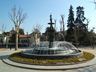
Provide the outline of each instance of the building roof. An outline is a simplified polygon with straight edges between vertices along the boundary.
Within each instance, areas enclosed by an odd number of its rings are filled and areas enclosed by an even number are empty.
[[[18,37],[23,38],[27,38],[32,36],[30,35],[21,35]]]
[[[30,38],[32,36],[30,35],[19,35],[20,38]],[[11,38],[11,36],[8,36],[8,38]]]

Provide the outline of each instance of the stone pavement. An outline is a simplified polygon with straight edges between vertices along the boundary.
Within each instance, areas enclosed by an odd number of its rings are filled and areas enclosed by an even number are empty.
[[[9,50],[8,48],[0,48],[0,51],[4,51]]]
[[[95,64],[96,64],[96,57],[95,57],[95,58],[87,62],[79,64],[69,65],[55,66],[45,66],[35,65],[23,64],[11,61],[8,59],[3,59],[3,62],[10,65],[23,68],[32,69],[46,70],[65,70],[74,69],[86,67],[91,66]],[[88,52],[92,52],[93,54],[93,51],[95,55],[96,56],[96,54],[93,50],[92,50]],[[89,50],[85,50],[87,51]],[[7,55],[7,57],[8,57],[8,56]]]
[[[36,71],[41,72],[41,71],[44,72],[49,72],[50,70],[36,70],[30,69],[20,68],[8,65],[2,62],[2,60],[0,60],[0,72],[14,72],[12,71],[17,72],[38,72]],[[91,65],[93,66],[81,68],[77,69],[67,70],[52,70],[50,71],[53,72],[58,72],[56,71],[61,72],[65,72],[63,71],[68,72],[96,72],[96,65]],[[7,59],[6,57],[10,54],[14,52],[12,51],[3,51],[1,52],[0,50],[0,59],[8,60]],[[93,50],[86,50],[95,54],[96,54],[96,52]],[[58,68],[56,66],[53,68]],[[77,64],[76,66],[78,66]],[[45,66],[44,65],[44,67],[45,67]]]

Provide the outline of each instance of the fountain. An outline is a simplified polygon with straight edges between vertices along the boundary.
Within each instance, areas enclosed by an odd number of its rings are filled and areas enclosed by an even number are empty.
[[[50,23],[47,23],[50,25],[49,32],[49,39],[48,37],[49,44],[49,48],[52,48],[53,44],[54,36],[55,32],[53,26],[54,23],[52,21],[52,15],[50,15]]]
[[[81,56],[83,55],[83,52],[82,51],[77,49],[75,46],[68,42],[64,41],[54,41],[54,36],[55,32],[53,26],[54,23],[52,21],[52,15],[50,15],[50,22],[48,24],[50,25],[49,29],[49,33],[48,42],[40,42],[39,47],[35,48],[31,50],[26,50],[21,52],[21,56],[24,57],[29,58],[36,59],[40,60],[38,59],[42,60],[43,58],[43,60],[48,59],[52,59],[50,60],[59,59],[68,58],[72,57],[70,58]]]

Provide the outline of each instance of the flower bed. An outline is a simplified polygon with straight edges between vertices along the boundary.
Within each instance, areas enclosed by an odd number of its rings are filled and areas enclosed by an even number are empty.
[[[58,60],[47,60],[49,59],[43,60],[39,60],[35,59],[25,58],[20,56],[21,52],[15,53],[11,55],[10,54],[10,59],[14,61],[23,63],[34,64],[40,64],[43,65],[41,64],[46,65],[50,64],[48,65],[53,64],[53,65],[55,64],[59,65],[57,64],[75,64],[85,62],[90,60],[94,58],[95,56],[91,53],[83,51],[83,56],[72,58],[66,58]]]

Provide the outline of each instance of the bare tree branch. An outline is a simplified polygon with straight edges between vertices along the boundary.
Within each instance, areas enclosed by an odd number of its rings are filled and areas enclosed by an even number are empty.
[[[18,48],[18,36],[20,24],[22,24],[24,20],[26,17],[26,15],[22,13],[22,9],[20,7],[17,12],[16,7],[15,5],[12,9],[12,13],[9,13],[9,17],[11,21],[12,21],[15,26],[16,32],[17,33],[16,36],[16,51]]]
[[[9,17],[11,21],[16,25],[14,26],[20,26],[20,24],[22,24],[26,17],[26,16],[25,12],[23,15],[22,10],[23,9],[19,8],[17,13],[15,5],[13,9],[12,7],[12,13],[9,14]]]

